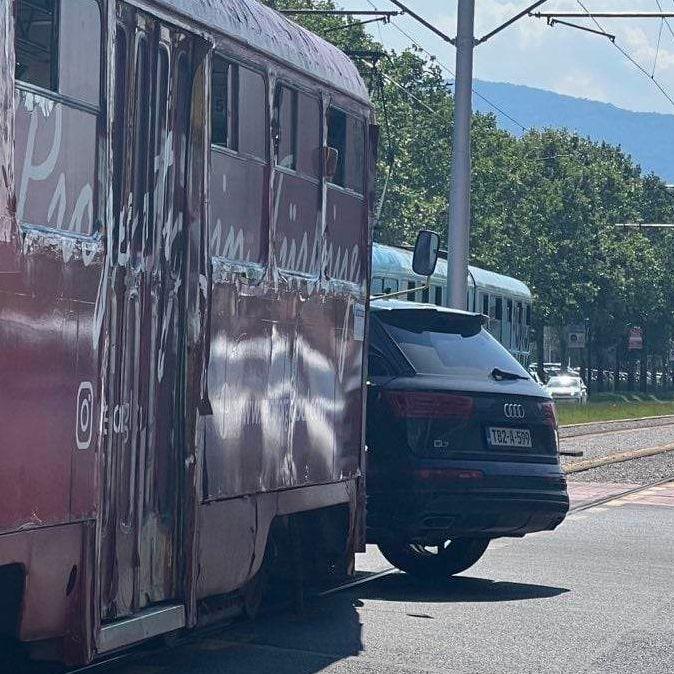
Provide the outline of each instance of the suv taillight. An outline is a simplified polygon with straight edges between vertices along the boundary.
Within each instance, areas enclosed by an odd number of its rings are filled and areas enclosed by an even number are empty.
[[[547,402],[539,403],[539,408],[542,414],[544,423],[556,429],[557,429],[558,425],[558,421],[556,409],[554,402]]]
[[[558,421],[555,403],[550,401],[548,402],[539,403],[539,408],[542,414],[544,424],[548,426],[553,430],[554,440],[554,451],[557,455],[559,451],[559,442]]]
[[[473,416],[475,404],[473,398],[468,396],[452,394],[411,391],[385,391],[384,396],[396,417],[403,418],[448,418],[468,419]]]

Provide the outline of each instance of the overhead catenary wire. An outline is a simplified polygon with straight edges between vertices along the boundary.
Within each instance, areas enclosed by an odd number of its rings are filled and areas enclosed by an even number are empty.
[[[455,74],[453,70],[420,44],[408,33],[393,21],[389,20],[387,23],[395,28],[402,34],[418,49],[425,53],[431,61],[435,62],[453,78],[455,78]],[[524,132],[529,131],[528,127],[523,124],[513,116],[478,91],[472,88],[473,93],[503,117],[509,120]],[[376,5],[370,0],[366,0],[368,4],[373,10],[377,11]],[[402,13],[409,13],[408,8]],[[401,3],[393,3],[401,7]],[[381,23],[379,27],[381,39]],[[543,3],[535,3],[536,6]]]
[[[444,63],[417,41],[394,21],[391,19],[385,24],[395,28],[405,37],[418,49],[424,53],[431,61],[435,62],[443,69],[454,78],[455,74],[453,70]],[[525,132],[530,131],[532,127],[527,127],[508,113],[473,88],[473,93],[484,101],[501,115],[509,120]],[[538,152],[533,152],[524,156],[523,159],[530,160],[543,163],[553,159],[573,157],[577,157],[579,152],[575,151],[574,152],[562,153],[541,157],[533,156]],[[422,103],[419,99],[415,97],[400,84],[394,81],[391,82],[400,89],[409,97],[417,103]],[[365,0],[372,9],[376,11],[378,7],[370,0]],[[381,24],[379,24],[380,36],[383,43],[383,38],[381,35]],[[383,79],[387,79],[384,73],[379,72]],[[436,111],[432,111],[435,116],[439,116]],[[383,96],[384,92],[382,87],[381,95]],[[387,176],[387,184],[388,182],[390,176]],[[386,132],[390,135],[390,129]],[[537,6],[543,3],[536,3]],[[431,111],[428,107],[426,109]]]
[[[650,80],[651,80],[662,94],[673,107],[674,105],[674,99],[653,75],[648,72],[644,66],[635,59],[616,41],[609,42],[629,61]],[[581,0],[576,0],[577,3],[598,28],[603,32],[607,32],[604,28]]]
[[[394,21],[390,21],[387,25],[392,26],[408,39],[415,47],[427,55],[431,61],[435,62],[453,78],[455,78],[455,73],[452,69],[421,45],[406,31],[402,28]],[[482,100],[488,105],[502,116],[510,121],[525,132],[530,129],[501,107],[482,94],[473,87],[472,93]]]
[[[666,17],[662,16],[662,20],[667,28],[673,39],[674,37],[674,31],[669,21]],[[658,8],[661,13],[664,13],[660,0],[655,0],[656,4]]]
[[[655,74],[659,54],[663,28],[664,24],[664,20],[665,19],[661,20],[658,34],[657,43],[651,75],[651,79],[653,79]]]
[[[416,13],[407,6],[398,0],[388,0],[393,4],[410,16],[422,25],[445,41],[453,45],[455,44],[455,40],[444,33],[431,24],[418,14]]]
[[[415,40],[408,32],[402,29],[395,21],[391,20],[386,24],[395,28],[417,48],[427,55],[430,60],[435,62],[443,69],[453,77],[455,77],[454,71],[440,60],[433,54]],[[532,127],[527,127],[473,88],[473,93],[479,97],[503,116],[511,121],[525,132],[530,131]],[[571,152],[569,153],[561,153],[549,156],[541,157],[534,157],[532,153],[524,157],[524,159],[530,159],[538,162],[542,162],[558,158],[563,158],[577,156],[578,152]],[[376,10],[376,5],[370,0],[366,0],[371,7]],[[409,96],[409,91],[403,89]],[[397,86],[402,87],[402,85]]]
[[[331,34],[352,28],[366,26],[364,25],[375,23],[388,22],[389,18],[382,16],[361,21],[345,23],[332,28],[327,29],[323,31],[323,35],[327,35]]]
[[[395,153],[393,149],[392,136],[387,108],[386,93],[384,85],[384,80],[379,71],[375,70],[375,78],[379,86],[379,91],[381,100],[384,126],[387,139],[387,169],[384,183],[375,215],[375,229],[378,228],[388,192],[389,185],[394,173],[395,163]]]
[[[439,117],[439,112],[432,108],[422,100],[409,91],[401,84],[385,73],[379,71],[382,77],[405,94],[409,98],[422,107],[428,112]],[[362,63],[368,67],[373,68],[375,67],[365,59],[361,59]]]

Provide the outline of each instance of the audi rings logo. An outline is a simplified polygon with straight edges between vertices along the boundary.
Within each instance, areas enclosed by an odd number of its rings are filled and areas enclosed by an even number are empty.
[[[519,404],[513,403],[506,403],[503,408],[504,414],[506,418],[513,419],[523,419],[525,416],[525,410],[523,406]]]

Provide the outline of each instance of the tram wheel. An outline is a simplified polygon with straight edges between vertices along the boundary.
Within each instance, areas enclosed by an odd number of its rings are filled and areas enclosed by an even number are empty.
[[[433,546],[397,541],[390,541],[379,543],[378,547],[386,559],[397,568],[411,575],[422,577],[446,578],[466,570],[475,564],[483,555],[489,545],[490,539],[472,538],[459,538],[443,542]]]

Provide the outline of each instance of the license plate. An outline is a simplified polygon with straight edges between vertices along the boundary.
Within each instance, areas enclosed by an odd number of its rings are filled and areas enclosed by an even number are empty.
[[[532,448],[531,434],[529,429],[521,429],[501,427],[488,427],[489,442],[492,446],[524,448]]]

